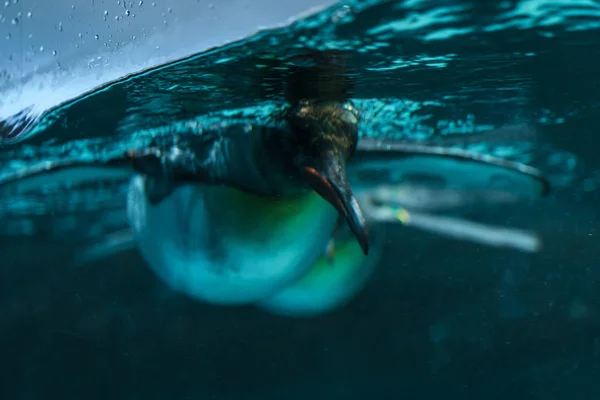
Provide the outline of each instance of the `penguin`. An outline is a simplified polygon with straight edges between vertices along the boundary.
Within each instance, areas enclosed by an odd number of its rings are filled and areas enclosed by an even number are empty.
[[[346,223],[364,254],[369,252],[369,236],[366,221],[346,177],[346,167],[355,151],[358,141],[359,112],[349,100],[349,80],[338,77],[337,59],[323,58],[309,68],[299,67],[285,79],[287,107],[267,126],[232,126],[203,135],[181,136],[170,146],[158,146],[129,154],[135,170],[140,174],[131,181],[128,202],[128,217],[141,253],[160,278],[177,291],[212,303],[235,304],[254,302],[278,291],[303,275],[321,255],[321,250],[341,224]]]
[[[290,128],[267,128],[229,127],[227,134],[217,134],[207,147],[181,142],[165,150],[155,150],[152,158],[147,148],[143,154],[131,154],[138,175],[132,179],[128,194],[127,215],[141,253],[159,277],[172,288],[198,299],[219,304],[237,304],[253,302],[276,292],[303,275],[322,254],[322,250],[342,221],[347,224],[364,254],[369,254],[368,230],[365,218],[346,178],[346,167],[355,149],[358,138],[356,110],[349,104],[303,101],[286,117]]]

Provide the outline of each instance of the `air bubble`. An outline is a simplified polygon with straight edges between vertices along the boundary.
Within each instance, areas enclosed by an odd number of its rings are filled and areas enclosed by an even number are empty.
[[[17,18],[13,18],[11,22],[13,25],[17,25],[19,23],[19,19]]]
[[[52,53],[55,57],[57,54],[57,50],[53,50]]]
[[[130,10],[126,10],[125,13],[126,16],[130,16]]]
[[[40,52],[44,52],[44,46],[40,46],[39,50]]]
[[[143,0],[140,0],[138,4],[138,5],[140,8],[143,4],[144,3]]]
[[[97,41],[99,39],[99,35],[97,34],[94,36]]]
[[[31,18],[32,17],[32,13],[30,10],[29,12],[27,12],[26,16],[28,17],[26,18]]]

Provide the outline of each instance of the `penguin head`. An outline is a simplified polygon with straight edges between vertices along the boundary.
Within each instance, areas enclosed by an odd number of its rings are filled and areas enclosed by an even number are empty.
[[[293,105],[289,111],[287,120],[290,131],[284,151],[302,180],[322,197],[335,207],[340,214],[347,222],[359,243],[364,253],[368,254],[368,230],[363,214],[347,180],[346,167],[356,148],[358,140],[358,111],[348,102],[308,100],[302,100]]]

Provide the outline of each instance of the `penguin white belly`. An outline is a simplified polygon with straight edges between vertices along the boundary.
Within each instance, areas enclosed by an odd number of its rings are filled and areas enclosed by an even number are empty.
[[[336,236],[335,254],[333,260],[328,260],[325,254],[312,265],[311,269],[299,279],[272,296],[257,302],[258,306],[275,314],[293,317],[312,317],[319,316],[340,308],[353,298],[365,285],[378,265],[381,258],[383,246],[383,231],[371,231],[370,242],[370,251],[368,256],[364,255],[360,246],[353,236],[349,234],[342,236],[340,231]]]
[[[219,304],[236,304],[247,303],[262,299],[278,291],[303,275],[321,255],[334,229],[338,214],[332,206],[315,193],[285,199],[260,197],[223,186],[185,185],[178,187],[171,195],[154,206],[147,201],[143,176],[135,176],[130,183],[127,205],[128,217],[136,237],[136,241],[141,254],[159,277],[173,289],[198,299]]]

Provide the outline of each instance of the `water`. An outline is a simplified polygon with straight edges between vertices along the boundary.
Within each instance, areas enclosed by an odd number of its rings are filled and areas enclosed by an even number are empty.
[[[452,396],[459,398],[595,398],[599,395],[600,327],[598,321],[597,208],[599,176],[595,142],[600,82],[599,6],[593,1],[412,2],[349,1],[280,29],[265,32],[110,85],[80,101],[48,105],[48,99],[18,99],[22,112],[6,104],[1,108],[0,176],[5,178],[24,167],[47,161],[105,159],[132,147],[146,146],[153,136],[236,123],[265,124],[281,106],[286,69],[272,68],[307,50],[342,52],[355,83],[350,96],[362,113],[361,137],[435,143],[496,155],[540,168],[554,188],[549,198],[492,207],[469,207],[454,214],[494,224],[536,230],[544,243],[538,254],[482,246],[388,223],[382,260],[367,284],[349,304],[322,317],[309,319],[279,318],[253,307],[232,308],[209,306],[173,293],[155,278],[135,250],[130,249],[90,263],[77,263],[79,252],[124,227],[126,177],[113,175],[35,190],[9,188],[0,201],[3,259],[0,321],[5,360],[1,373],[4,398],[226,398],[379,398]],[[15,89],[4,87],[7,99],[17,98]]]

